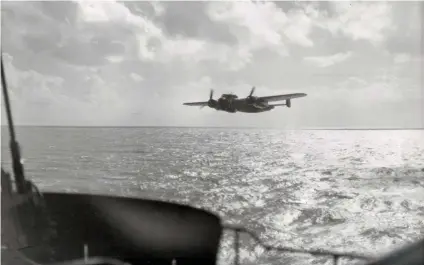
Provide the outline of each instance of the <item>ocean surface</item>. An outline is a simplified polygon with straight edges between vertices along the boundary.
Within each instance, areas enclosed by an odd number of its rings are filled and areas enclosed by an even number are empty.
[[[17,127],[17,133],[22,149],[27,176],[34,180],[42,190],[101,193],[153,198],[185,203],[213,211],[222,216],[226,223],[242,225],[256,232],[262,240],[269,244],[309,249],[321,249],[353,252],[373,256],[380,254],[424,236],[424,131],[385,130],[381,131],[331,131],[319,130],[297,131],[246,129],[202,128],[89,128]],[[247,237],[243,237],[242,264],[325,264],[331,260],[302,255],[267,253]],[[221,265],[233,264],[232,235],[226,235],[223,239],[219,259]],[[2,127],[2,166],[10,170],[10,160],[6,127]]]

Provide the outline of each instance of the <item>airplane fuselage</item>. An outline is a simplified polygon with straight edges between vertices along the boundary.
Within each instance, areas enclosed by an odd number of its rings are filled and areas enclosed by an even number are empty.
[[[249,104],[246,100],[229,97],[222,97],[215,101],[211,104],[207,104],[210,105],[208,106],[215,109],[219,111],[224,111],[230,113],[242,112],[247,113],[259,113],[267,111],[269,111],[275,108],[275,106],[268,105],[268,103],[266,102],[260,102],[253,104]]]

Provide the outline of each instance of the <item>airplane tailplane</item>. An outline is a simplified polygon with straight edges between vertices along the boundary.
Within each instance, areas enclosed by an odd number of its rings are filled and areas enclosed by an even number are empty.
[[[280,106],[287,106],[289,109],[291,106],[291,100],[289,99],[287,99],[286,102],[287,103],[275,104],[269,106],[275,106],[273,107]]]

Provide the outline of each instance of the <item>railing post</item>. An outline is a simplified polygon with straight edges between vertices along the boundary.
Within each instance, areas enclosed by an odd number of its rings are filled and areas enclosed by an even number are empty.
[[[239,235],[240,231],[237,229],[235,229],[234,232],[235,233],[234,236],[234,243],[235,259],[235,265],[239,265],[240,264],[239,255],[239,249],[240,245],[239,240]]]

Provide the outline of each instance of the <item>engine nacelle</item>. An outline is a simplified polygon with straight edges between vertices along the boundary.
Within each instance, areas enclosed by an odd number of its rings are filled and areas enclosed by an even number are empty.
[[[258,98],[254,96],[248,96],[246,99],[247,104],[254,105],[252,104],[258,103]]]
[[[286,101],[286,105],[289,109],[291,106],[291,101],[292,100],[288,99]]]
[[[208,106],[211,108],[218,109],[218,102],[215,100],[212,99],[208,101]]]

